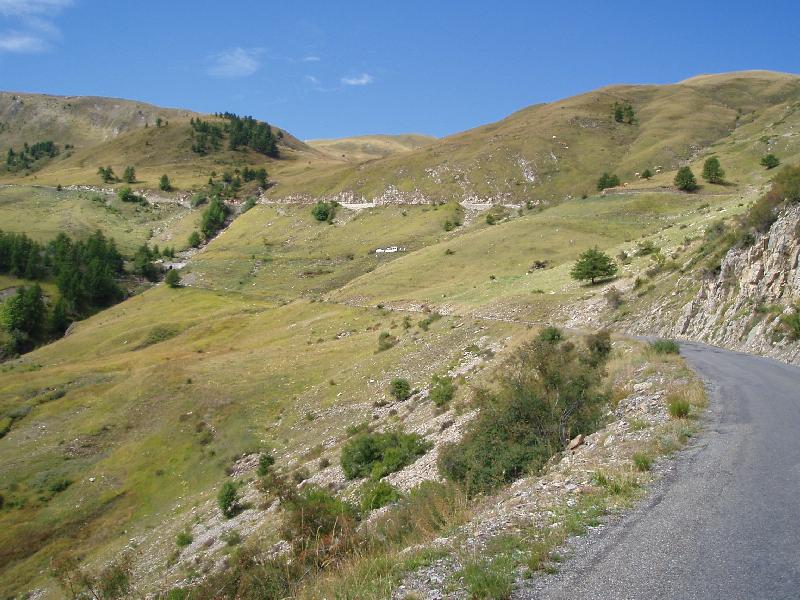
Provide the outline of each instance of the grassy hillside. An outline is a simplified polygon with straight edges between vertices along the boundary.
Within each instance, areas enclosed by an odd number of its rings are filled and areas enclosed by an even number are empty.
[[[15,186],[0,186],[0,219],[3,231],[23,233],[42,243],[52,240],[61,232],[81,240],[99,229],[116,241],[120,251],[129,256],[143,243],[174,246],[178,249],[184,248],[190,231],[197,227],[201,210],[191,210],[173,202],[158,202],[145,206],[123,202],[114,194],[69,190],[58,191],[51,187]]]
[[[271,192],[276,197],[299,193],[315,196],[346,191],[371,199],[391,189],[399,190],[398,198],[417,192],[431,199],[442,200],[478,197],[503,201],[547,200],[592,193],[597,179],[604,170],[617,173],[623,182],[639,185],[634,173],[661,166],[664,174],[696,159],[712,145],[725,143],[791,118],[797,131],[797,104],[800,100],[800,76],[767,72],[746,72],[700,77],[672,85],[625,85],[613,86],[552,103],[528,107],[498,122],[439,140],[414,152],[388,157],[362,165],[331,167],[302,178],[286,177]],[[637,116],[633,124],[617,123],[612,117],[614,102],[630,102]],[[758,163],[729,170],[730,176],[747,178]],[[759,136],[747,142],[754,151],[761,151]],[[720,148],[723,155],[742,149]],[[792,134],[792,153],[796,153],[796,136]],[[672,182],[670,177],[656,182]]]
[[[192,151],[190,119],[201,118],[221,123],[221,119],[183,110],[165,109],[133,101],[87,97],[64,97],[27,94],[0,93],[0,149],[4,156],[10,146],[17,151],[24,145],[52,139],[62,151],[55,158],[38,163],[34,169],[15,172],[0,172],[0,181],[8,183],[49,185],[96,184],[102,182],[96,173],[99,166],[111,166],[119,177],[127,165],[136,167],[137,184],[156,190],[160,176],[167,173],[177,188],[201,187],[212,174],[245,167],[266,167],[272,178],[284,172],[294,174],[305,171],[311,163],[340,164],[341,160],[313,149],[283,130],[273,126],[275,134],[280,136],[278,144],[282,160],[274,160],[245,148],[235,151],[228,150],[226,144],[218,151],[202,156]],[[163,126],[155,127],[158,118],[163,119]]]
[[[311,140],[307,141],[310,146],[338,158],[354,162],[361,162],[418,149],[434,142],[437,138],[416,134],[407,134],[405,135],[368,135],[343,138]]]
[[[244,538],[276,541],[280,521],[254,492],[241,519],[221,523],[215,497],[222,482],[238,478],[252,492],[252,473],[241,466],[258,452],[272,449],[278,467],[299,480],[306,476],[352,497],[359,486],[334,477],[348,428],[368,421],[383,427],[408,427],[428,435],[450,435],[466,417],[474,386],[488,385],[495,359],[532,335],[530,325],[571,320],[574,308],[600,304],[615,319],[634,314],[633,304],[668,292],[658,281],[688,264],[710,224],[743,213],[771,174],[757,164],[761,154],[774,151],[784,162],[800,159],[800,78],[775,74],[748,73],[695,78],[673,86],[619,86],[524,110],[496,124],[356,165],[285,136],[280,161],[238,150],[199,158],[188,145],[189,117],[173,114],[167,127],[132,127],[102,143],[92,141],[0,191],[0,227],[46,241],[62,230],[78,238],[100,228],[128,253],[144,241],[182,248],[202,211],[181,206],[172,193],[147,208],[120,202],[113,193],[70,190],[29,184],[94,183],[98,164],[136,165],[140,187],[153,187],[163,171],[181,188],[203,185],[213,169],[265,165],[276,184],[269,194],[353,192],[380,195],[388,185],[442,199],[487,196],[520,205],[485,207],[451,201],[441,205],[381,205],[355,210],[339,206],[331,224],[314,221],[308,204],[267,202],[252,207],[203,248],[189,253],[180,289],[159,285],[78,323],[68,336],[0,366],[0,597],[39,587],[47,597],[62,598],[49,572],[52,559],[71,554],[93,570],[124,554],[133,566],[142,591],[197,579],[236,550],[219,541],[234,525]],[[425,390],[433,374],[457,372],[457,401],[451,409],[436,409],[423,393],[417,401],[392,403],[386,390],[393,377],[408,377],[411,387]],[[574,282],[568,273],[579,252],[595,246],[623,259],[616,281],[588,287]],[[705,184],[692,195],[669,188],[677,164],[688,162],[699,176],[704,158],[716,153],[727,173],[725,185]],[[601,195],[593,190],[598,171],[615,170],[630,186]],[[178,549],[175,536],[192,526],[208,528],[208,546]],[[625,100],[633,104],[638,122],[620,125],[611,118],[612,103]],[[612,285],[625,289],[624,303],[608,310],[605,294]],[[651,182],[631,181],[634,170],[664,166]],[[662,264],[640,249],[644,242],[661,249]],[[0,277],[0,292],[24,282]],[[374,252],[389,245],[405,249],[392,255]],[[546,207],[535,203],[550,197],[565,201]],[[369,152],[360,140],[354,151]],[[381,334],[392,343],[378,347]]]

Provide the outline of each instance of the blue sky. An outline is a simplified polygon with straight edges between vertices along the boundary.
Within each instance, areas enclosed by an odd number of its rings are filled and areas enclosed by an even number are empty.
[[[674,2],[512,1],[479,2],[470,0],[254,1],[0,0],[0,89],[58,94],[115,96],[208,112],[228,110],[272,121],[304,139],[370,133],[418,132],[441,136],[493,121],[531,104],[553,100],[612,83],[671,83],[695,74],[758,68],[800,73],[800,3],[795,0]]]

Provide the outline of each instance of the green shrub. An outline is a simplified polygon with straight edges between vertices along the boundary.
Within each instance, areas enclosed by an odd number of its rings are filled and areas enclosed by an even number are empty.
[[[668,413],[674,418],[678,418],[682,419],[689,416],[691,409],[690,403],[685,399],[677,397],[672,397],[668,399]]]
[[[48,487],[49,491],[55,494],[65,491],[72,483],[72,481],[66,478],[58,478],[50,483]]]
[[[202,242],[200,235],[197,231],[192,231],[188,239],[188,245],[193,248],[197,248]]]
[[[666,339],[659,339],[650,343],[650,347],[656,354],[679,354],[680,347],[677,341]]]
[[[241,534],[236,530],[232,530],[221,536],[226,545],[230,547],[235,546],[240,544],[242,540]]]
[[[187,546],[191,544],[193,540],[193,537],[190,531],[186,530],[179,533],[176,537],[176,542],[177,546],[182,548]]]
[[[332,221],[335,215],[335,208],[334,204],[322,201],[318,201],[312,208],[312,215],[314,219],[320,222],[328,222]]]
[[[438,313],[431,313],[430,315],[423,319],[418,322],[418,325],[422,330],[427,331],[432,323],[442,318],[442,315]]]
[[[445,376],[434,375],[431,382],[430,391],[430,398],[437,407],[443,407],[453,398],[455,391],[455,386],[451,377]]]
[[[599,419],[606,399],[598,392],[602,374],[601,366],[607,354],[580,347],[569,341],[557,343],[537,339],[523,345],[505,362],[495,391],[478,390],[477,400],[481,410],[477,418],[470,425],[461,441],[443,447],[439,452],[438,467],[444,478],[464,484],[470,495],[491,491],[499,485],[512,481],[525,473],[537,470],[574,435],[592,431]]]
[[[401,469],[414,461],[430,449],[431,445],[416,434],[406,434],[398,431],[381,433],[362,433],[348,441],[344,446],[341,453],[341,463],[345,476],[349,479],[368,476],[377,479]]]
[[[248,197],[244,203],[243,203],[241,212],[244,213],[248,211],[254,207],[257,203],[256,199],[253,197]]]
[[[231,518],[236,515],[239,509],[237,489],[236,485],[232,482],[227,481],[222,485],[218,493],[218,504],[223,515],[227,518]]]
[[[640,452],[638,452],[633,455],[633,460],[634,464],[638,470],[643,472],[651,470],[652,461],[651,457],[647,454]]]
[[[361,493],[361,500],[360,505],[362,512],[368,512],[382,507],[397,501],[400,497],[399,491],[388,483],[388,482],[382,481],[368,481],[362,486]]]
[[[379,334],[378,339],[378,350],[379,352],[387,350],[395,346],[399,341],[398,337],[393,336],[388,332],[384,331]]]
[[[549,343],[556,343],[562,341],[564,338],[563,332],[558,328],[554,326],[547,326],[540,331],[537,338],[541,341]]]
[[[795,341],[800,339],[800,304],[798,304],[793,307],[792,313],[781,315],[781,324],[791,341]]]
[[[328,492],[316,486],[309,485],[285,503],[285,517],[283,534],[286,539],[295,543],[313,540],[320,536],[326,536],[338,533],[351,531],[355,526],[357,513],[353,506],[337,498]]]
[[[395,378],[391,380],[389,387],[389,392],[394,399],[398,401],[406,401],[411,395],[411,384],[407,379],[401,378]]]
[[[262,477],[268,474],[275,462],[274,458],[271,454],[267,453],[262,453],[259,457],[259,461],[257,470],[257,474]]]
[[[171,288],[176,288],[180,287],[181,279],[180,275],[176,269],[169,269],[165,277],[165,283]]]
[[[774,154],[770,153],[761,158],[760,165],[766,167],[767,170],[772,169],[776,167],[780,164],[780,161]]]
[[[514,580],[514,568],[511,559],[504,557],[498,557],[493,560],[481,559],[470,560],[465,563],[460,573],[471,599],[480,600],[504,600],[510,597]]]

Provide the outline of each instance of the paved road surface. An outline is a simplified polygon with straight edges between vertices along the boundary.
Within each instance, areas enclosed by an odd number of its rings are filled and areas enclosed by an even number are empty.
[[[800,599],[800,369],[768,359],[740,354],[698,344],[683,343],[681,353],[711,386],[711,416],[705,433],[681,455],[667,475],[656,486],[646,501],[617,524],[594,532],[574,542],[575,554],[556,576],[538,578],[512,596],[521,599],[696,599],[711,600]]]

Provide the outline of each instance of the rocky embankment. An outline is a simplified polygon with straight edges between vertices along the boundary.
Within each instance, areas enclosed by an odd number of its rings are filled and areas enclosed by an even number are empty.
[[[769,230],[748,247],[731,249],[722,261],[720,272],[716,277],[704,279],[696,295],[683,307],[678,315],[658,303],[631,327],[635,332],[700,341],[735,350],[772,357],[793,364],[800,364],[800,344],[785,324],[787,318],[798,313],[800,298],[800,272],[797,267],[800,256],[800,206],[794,205],[785,210]],[[678,288],[688,282],[682,278],[678,280]],[[696,272],[686,276],[696,278]]]

